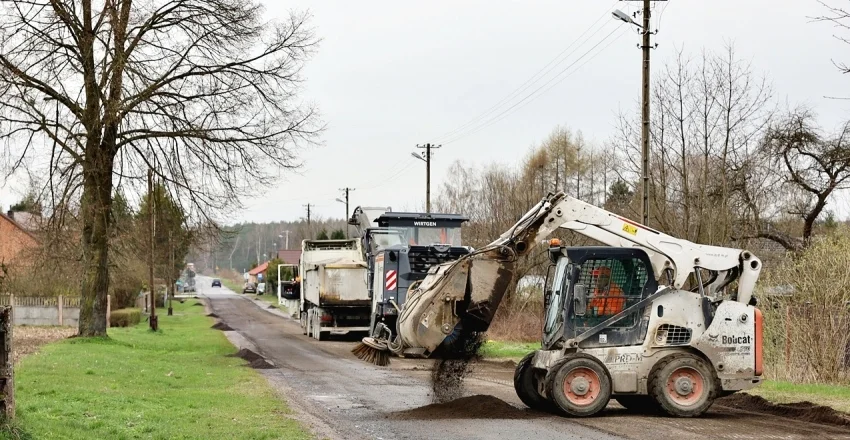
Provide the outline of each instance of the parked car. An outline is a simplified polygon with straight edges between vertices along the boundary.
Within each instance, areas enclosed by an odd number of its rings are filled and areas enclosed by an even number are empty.
[[[221,280],[219,279],[213,279],[212,283],[212,287],[222,287]]]
[[[257,290],[255,285],[250,282],[248,282],[244,285],[242,293],[244,294],[247,293],[252,293],[256,294]]]

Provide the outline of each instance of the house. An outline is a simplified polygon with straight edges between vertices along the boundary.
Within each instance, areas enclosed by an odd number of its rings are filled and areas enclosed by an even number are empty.
[[[26,264],[29,254],[27,251],[39,245],[36,237],[23,226],[7,215],[0,212],[0,263],[10,267],[17,265]]]
[[[255,284],[259,282],[265,282],[265,280],[262,280],[263,275],[266,271],[269,263],[266,262],[252,269],[248,272],[248,282]]]

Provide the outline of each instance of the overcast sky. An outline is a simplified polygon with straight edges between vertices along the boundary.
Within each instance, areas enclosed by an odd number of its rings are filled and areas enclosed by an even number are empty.
[[[268,18],[285,17],[289,9],[309,9],[313,15],[312,23],[323,42],[307,66],[304,98],[317,104],[328,127],[319,146],[301,153],[305,166],[298,174],[286,174],[273,191],[258,191],[258,197],[245,200],[246,209],[233,213],[230,222],[292,220],[305,216],[304,204],[313,203],[315,215],[341,217],[345,206],[333,200],[341,195],[337,188],[352,187],[351,205],[392,206],[395,210],[420,208],[424,203],[425,165],[410,156],[417,143],[444,142],[433,159],[432,192],[436,192],[449,164],[458,159],[475,166],[496,161],[508,164],[521,160],[531,145],[543,139],[558,123],[583,132],[587,140],[601,144],[612,133],[618,109],[635,110],[640,88],[639,36],[624,23],[609,18],[614,7],[632,13],[640,4],[633,1],[444,1],[412,2],[386,1],[266,1]],[[850,96],[850,78],[839,73],[832,64],[833,57],[850,61],[850,47],[831,38],[836,29],[825,23],[813,23],[810,18],[826,11],[816,0],[730,1],[673,0],[655,3],[654,26],[659,29],[651,59],[655,70],[674,57],[677,48],[696,55],[701,49],[720,50],[727,41],[734,42],[739,57],[751,60],[755,71],[771,77],[779,101],[811,106],[820,116],[821,123],[831,130],[847,117],[850,101],[824,99],[824,95]],[[500,119],[485,127],[475,123],[453,141],[444,135],[491,109],[566,49],[566,60],[535,85],[480,120]],[[0,205],[6,207],[19,196],[13,184],[0,188]],[[538,96],[508,109],[541,85]],[[542,85],[569,66],[567,70],[548,85]],[[834,207],[845,214],[849,205]]]

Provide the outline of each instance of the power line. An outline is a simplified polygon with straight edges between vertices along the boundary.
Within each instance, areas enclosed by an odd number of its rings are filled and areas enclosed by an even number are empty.
[[[563,50],[527,80],[504,98],[473,119],[458,127],[435,138],[435,141],[452,137],[478,121],[492,113],[504,104],[520,94],[529,88],[535,83],[544,77],[556,67],[562,63],[588,40],[603,28],[599,28],[584,41],[562,58],[562,55],[568,51],[597,24],[608,15],[610,11],[619,1],[615,1],[612,5],[608,7],[604,13],[581,34],[574,40]]]
[[[500,121],[506,117],[514,109],[519,109],[530,103],[573,74],[586,64],[605,50],[609,46],[621,36],[624,31],[620,28],[615,28],[598,42],[569,65],[563,69],[551,79],[502,112],[467,132],[453,137],[443,142],[443,144],[448,144],[471,135]],[[564,76],[560,76],[566,72],[612,36],[620,29],[620,35],[610,41],[599,51],[594,54],[586,61]],[[544,87],[548,87],[543,92],[538,94]]]

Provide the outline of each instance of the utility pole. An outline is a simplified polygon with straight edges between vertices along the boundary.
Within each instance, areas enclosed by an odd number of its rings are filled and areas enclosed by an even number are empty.
[[[336,199],[336,200],[345,204],[345,217],[344,219],[346,224],[345,229],[346,227],[346,238],[350,238],[348,221],[349,215],[349,195],[350,191],[354,191],[356,189],[347,187],[339,189],[344,192],[344,201],[340,199]]]
[[[285,250],[289,250],[289,237],[290,231],[286,230],[281,232],[283,233],[278,236],[280,237],[278,238],[284,238],[284,235],[281,235],[283,234],[287,234],[285,235]]]
[[[649,184],[649,158],[650,112],[650,39],[651,32],[650,25],[650,0],[643,0],[642,51],[642,130],[641,134],[642,150],[642,206],[641,210],[642,222],[644,225],[648,225],[649,206],[648,200]]]
[[[424,144],[426,145],[416,145],[416,147],[421,149],[425,149],[424,157],[416,152],[411,154],[416,158],[422,160],[426,163],[426,213],[431,213],[430,202],[430,176],[432,152],[431,150],[441,148],[441,145],[433,145],[429,143]]]
[[[642,10],[642,25],[637,23],[628,15],[619,10],[613,11],[613,16],[617,19],[640,28],[642,39],[640,46],[642,50],[642,109],[641,146],[642,154],[641,177],[642,181],[641,190],[642,195],[641,212],[642,223],[647,226],[649,214],[649,147],[650,125],[650,50],[658,45],[652,46],[650,39],[653,32],[650,27],[651,9],[651,1],[657,0],[641,0],[643,5]]]
[[[166,277],[169,284],[167,289],[168,299],[168,305],[167,316],[173,316],[173,310],[172,301],[174,294],[173,288],[174,284],[174,280],[172,279],[172,275],[174,267],[174,255],[173,234],[171,229],[169,226],[169,265],[166,273]]]
[[[308,234],[310,239],[314,238],[313,237],[311,225],[311,203],[310,205],[309,203],[305,205],[307,210],[307,218]]]
[[[149,322],[151,330],[155,331],[158,329],[158,325],[155,307],[157,302],[155,301],[156,293],[154,285],[154,249],[155,221],[154,216],[156,209],[156,199],[154,195],[153,178],[153,169],[148,169],[148,182],[149,214],[148,218],[149,228],[149,252],[148,256],[149,272],[150,309],[150,315]]]

